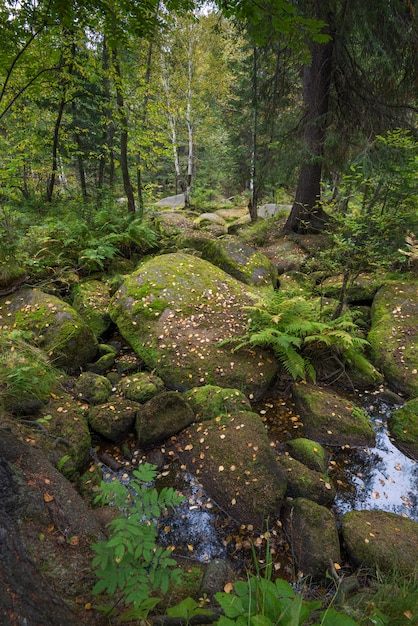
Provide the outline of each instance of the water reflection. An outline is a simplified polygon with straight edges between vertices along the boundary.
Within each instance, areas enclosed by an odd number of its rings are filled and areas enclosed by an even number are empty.
[[[339,486],[339,493],[335,501],[336,510],[340,513],[344,513],[350,510],[377,509],[408,516],[418,522],[418,463],[406,456],[393,445],[387,433],[387,421],[390,416],[390,410],[384,403],[374,402],[366,407],[374,424],[376,435],[376,444],[374,448],[346,451],[334,456],[337,462],[333,475]]]

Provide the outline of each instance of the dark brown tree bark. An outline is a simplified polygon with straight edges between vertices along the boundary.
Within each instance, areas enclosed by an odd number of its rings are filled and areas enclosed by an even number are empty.
[[[329,95],[332,73],[334,41],[332,37],[326,44],[313,43],[311,47],[311,59],[310,64],[304,67],[303,80],[303,95],[305,106],[304,127],[304,147],[305,153],[299,176],[295,198],[292,209],[284,228],[284,232],[316,232],[322,230],[328,220],[328,216],[320,204],[321,196],[321,182],[323,158],[323,150],[326,133],[329,104]],[[325,3],[318,1],[319,13],[316,17],[324,19],[324,12],[319,9]]]

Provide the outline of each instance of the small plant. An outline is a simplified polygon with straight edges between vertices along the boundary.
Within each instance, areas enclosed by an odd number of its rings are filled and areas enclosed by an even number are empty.
[[[121,510],[121,514],[109,524],[111,535],[107,541],[100,541],[92,546],[97,555],[93,561],[98,581],[92,590],[94,595],[105,593],[112,597],[120,594],[114,605],[97,607],[112,615],[116,604],[122,604],[129,608],[122,614],[121,619],[135,618],[146,619],[150,610],[161,600],[157,597],[152,597],[155,592],[167,593],[170,584],[179,580],[180,570],[175,568],[176,562],[172,557],[172,550],[160,547],[157,543],[157,520],[169,508],[177,505],[184,499],[171,488],[164,488],[159,492],[149,484],[157,474],[155,466],[145,463],[133,472],[133,478],[127,487],[116,481],[110,483],[102,482],[96,502],[112,504]]]
[[[318,299],[307,300],[301,296],[294,296],[278,290],[254,306],[248,308],[251,316],[248,323],[248,332],[240,338],[235,350],[248,345],[270,348],[294,380],[299,378],[316,380],[316,371],[313,362],[324,355],[324,349],[328,350],[328,358],[335,356],[352,359],[355,354],[361,354],[367,342],[356,335],[358,330],[351,314],[347,313],[335,319],[331,318],[322,308]],[[238,339],[228,340],[222,343],[236,342]]]

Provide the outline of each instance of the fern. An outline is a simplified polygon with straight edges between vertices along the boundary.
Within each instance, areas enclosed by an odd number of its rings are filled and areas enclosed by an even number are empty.
[[[249,313],[248,330],[244,335],[238,338],[225,340],[222,344],[235,342],[234,352],[246,346],[256,346],[270,349],[293,379],[316,380],[316,371],[313,363],[327,349],[329,358],[334,355],[350,363],[360,362],[365,370],[367,359],[361,354],[368,342],[357,335],[358,329],[352,314],[348,312],[335,319],[331,319],[331,311],[321,308],[319,300],[314,299],[308,300],[300,296],[289,297],[288,294],[278,291],[264,299],[260,299],[254,306],[248,308]]]

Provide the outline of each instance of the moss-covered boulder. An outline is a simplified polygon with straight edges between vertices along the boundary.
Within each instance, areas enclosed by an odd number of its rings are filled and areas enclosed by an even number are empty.
[[[137,412],[141,405],[135,402],[115,397],[112,401],[98,406],[93,406],[89,408],[88,417],[89,424],[92,430],[109,440],[115,442],[121,441],[127,434],[133,430]]]
[[[340,546],[336,520],[331,511],[325,507],[305,498],[297,498],[286,503],[283,512],[282,520],[285,533],[289,538],[297,567],[304,576],[310,576],[316,579],[324,579],[331,563],[339,563],[341,558],[340,551]]]
[[[75,386],[74,391],[78,399],[93,405],[103,404],[107,401],[112,392],[112,386],[110,381],[106,377],[90,372],[83,372],[77,380]]]
[[[169,391],[160,394],[152,398],[138,408],[135,426],[138,439],[138,445],[143,448],[151,447],[160,443],[179,432],[190,425],[194,420],[194,412],[180,393]]]
[[[283,454],[278,457],[278,463],[285,470],[287,477],[287,485],[286,496],[294,498],[302,497],[308,499],[325,506],[329,506],[333,503],[336,493],[334,485],[326,474],[318,472],[307,467],[300,462],[289,455]]]
[[[163,380],[156,375],[149,372],[140,372],[125,377],[120,380],[117,386],[118,393],[129,400],[133,400],[139,403],[143,403],[149,400],[153,397],[161,393],[165,389]]]
[[[300,414],[304,432],[307,437],[325,445],[354,447],[361,446],[373,446],[375,441],[375,433],[371,422],[366,413],[350,401],[327,389],[303,383],[294,385],[292,391],[296,406]]]
[[[206,233],[193,232],[181,235],[180,241],[183,247],[194,248],[200,251],[202,258],[219,267],[238,280],[249,285],[264,286],[266,285],[276,287],[278,274],[275,266],[265,255],[234,237],[230,235],[220,238],[208,237]]]
[[[418,460],[418,398],[406,402],[404,406],[393,411],[392,415],[389,422],[389,428],[392,436],[397,447],[413,459]]]
[[[372,307],[372,324],[368,339],[371,345],[373,362],[380,369],[391,386],[398,392],[404,393],[410,397],[418,397],[418,345],[417,341],[418,331],[418,279],[388,284],[381,288],[375,296]]]
[[[97,339],[87,325],[73,307],[56,297],[45,293],[37,289],[22,289],[0,300],[0,323],[4,330],[16,329],[33,333],[36,344],[46,352],[55,366],[63,369],[68,372],[73,372],[86,363],[94,359],[98,346]]]
[[[220,507],[241,524],[252,524],[257,531],[265,528],[265,523],[268,518],[275,520],[279,514],[287,484],[285,472],[279,466],[260,417],[253,412],[242,411],[232,414],[219,416],[212,420],[194,424],[176,440],[176,450],[182,463],[186,465],[189,472],[198,477],[206,492]]]
[[[243,334],[247,320],[246,306],[254,302],[256,293],[218,268],[199,258],[182,253],[157,256],[142,264],[140,268],[127,278],[112,300],[110,307],[110,315],[122,334],[150,369],[162,378],[167,388],[182,391],[201,385],[212,384],[239,389],[255,396],[263,395],[277,372],[277,363],[270,353],[257,348],[243,349],[232,353],[231,345],[219,345],[222,340],[234,338]]]
[[[67,478],[73,478],[75,473],[80,471],[85,465],[90,455],[91,443],[91,438],[88,426],[86,410],[69,395],[64,393],[52,398],[46,406],[42,408],[39,418],[42,428],[34,434],[38,446],[44,450],[50,462],[54,464]]]
[[[211,420],[222,414],[234,413],[238,411],[245,410],[251,411],[251,405],[247,397],[240,391],[236,389],[225,388],[212,385],[207,385],[200,387],[196,387],[184,393],[185,398],[194,411],[197,421]]]
[[[301,437],[286,442],[286,446],[293,458],[299,461],[309,468],[318,472],[325,473],[327,472],[329,454],[326,449],[315,441]]]
[[[73,290],[73,307],[81,316],[97,338],[109,329],[111,322],[108,312],[108,308],[110,300],[110,291],[109,286],[106,282],[97,280],[90,280],[77,284]]]
[[[362,566],[387,572],[396,571],[403,571],[412,573],[418,569],[418,523],[408,518],[393,513],[377,510],[348,511],[342,518],[342,535],[347,553],[351,561],[357,566]]]

